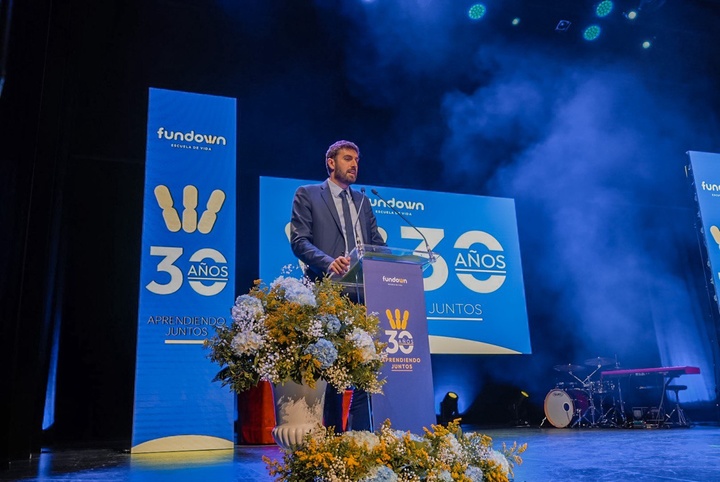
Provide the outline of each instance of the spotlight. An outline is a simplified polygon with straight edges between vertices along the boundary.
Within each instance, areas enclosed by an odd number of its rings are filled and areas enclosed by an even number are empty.
[[[614,5],[612,1],[608,0],[603,0],[597,5],[596,10],[596,15],[601,18],[608,16],[612,12]]]
[[[528,400],[529,396],[528,391],[520,390],[516,395],[512,403],[511,408],[513,412],[514,416],[514,422],[515,426],[528,426],[529,422],[520,415],[524,415],[527,410],[523,410],[521,414],[521,410],[526,401]]]
[[[629,11],[624,13],[625,18],[626,18],[629,20],[634,20],[636,19],[638,14],[637,11],[633,10],[631,10]]]
[[[458,408],[458,404],[459,396],[454,392],[447,392],[440,404],[440,412],[439,423],[442,425],[446,425],[450,422],[458,418],[459,418]]]
[[[652,43],[649,41],[647,40],[642,43],[643,50],[644,49],[648,49],[652,47]]]
[[[564,32],[568,30],[571,24],[571,22],[567,20],[560,20],[555,28],[556,31],[560,32]]]
[[[600,35],[601,31],[600,27],[596,25],[591,25],[584,30],[583,34],[583,38],[588,41],[593,41],[597,39]]]
[[[517,17],[513,19],[511,23],[514,26],[520,25],[519,24],[521,20],[519,17]]]
[[[478,20],[482,18],[485,14],[487,9],[486,9],[485,5],[481,4],[476,4],[471,6],[468,12],[468,17],[472,20]]]

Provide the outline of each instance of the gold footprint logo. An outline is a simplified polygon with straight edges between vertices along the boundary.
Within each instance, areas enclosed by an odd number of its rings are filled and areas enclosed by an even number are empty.
[[[409,311],[405,309],[401,317],[401,313],[399,309],[394,309],[394,316],[390,309],[386,309],[386,315],[390,323],[391,327],[395,330],[405,330],[407,327],[409,316]]]
[[[221,209],[226,197],[224,192],[218,189],[211,192],[205,210],[201,215],[199,221],[197,212],[198,200],[198,189],[190,184],[183,189],[183,201],[182,222],[178,212],[175,208],[171,192],[166,185],[158,185],[154,190],[155,197],[162,212],[162,216],[169,232],[177,232],[181,229],[188,233],[198,231],[202,234],[207,234],[211,232],[217,219],[217,214]]]
[[[718,245],[720,248],[720,230],[717,226],[713,225],[710,228],[710,232],[714,240]]]

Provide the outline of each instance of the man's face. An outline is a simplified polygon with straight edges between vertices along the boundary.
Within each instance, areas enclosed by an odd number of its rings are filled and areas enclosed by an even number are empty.
[[[332,170],[330,178],[342,187],[346,188],[357,180],[359,165],[359,158],[356,150],[349,148],[341,148],[333,160],[333,158],[328,159],[328,164]]]

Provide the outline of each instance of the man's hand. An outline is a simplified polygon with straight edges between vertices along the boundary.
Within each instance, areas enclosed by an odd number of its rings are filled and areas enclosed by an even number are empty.
[[[329,266],[329,271],[337,275],[341,275],[345,274],[348,270],[350,266],[350,257],[342,256],[338,256]]]

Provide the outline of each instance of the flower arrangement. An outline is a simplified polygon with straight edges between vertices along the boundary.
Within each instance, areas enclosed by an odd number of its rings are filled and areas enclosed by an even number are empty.
[[[333,482],[350,481],[373,482],[449,481],[476,482],[483,481],[500,482],[512,480],[513,467],[522,463],[521,454],[527,449],[527,443],[520,446],[515,443],[509,448],[504,443],[501,451],[492,449],[492,438],[476,433],[463,434],[457,420],[445,426],[433,425],[431,430],[426,429],[422,437],[413,434],[392,429],[389,420],[385,422],[377,434],[365,431],[347,432],[338,434],[319,426],[312,432],[306,435],[302,444],[284,453],[283,462],[271,461],[267,456],[263,457],[271,476],[283,482]]]
[[[210,359],[222,367],[213,381],[220,381],[237,392],[248,390],[263,380],[273,383],[284,383],[289,381],[314,387],[317,380],[322,379],[341,391],[352,385],[371,393],[381,393],[384,380],[379,380],[379,372],[383,364],[381,354],[384,347],[376,338],[379,322],[377,316],[367,313],[364,306],[353,302],[342,293],[342,286],[327,279],[314,283],[306,279],[280,276],[267,287],[258,279],[249,293],[239,296],[232,308],[232,322],[229,326],[219,327],[214,337],[205,343],[210,350]]]

